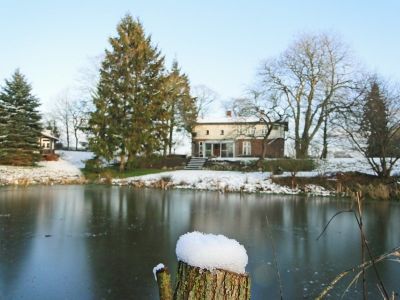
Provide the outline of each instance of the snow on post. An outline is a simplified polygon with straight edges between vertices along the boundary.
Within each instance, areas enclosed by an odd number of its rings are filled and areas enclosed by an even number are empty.
[[[178,260],[187,263],[188,265],[212,271],[216,269],[220,269],[240,274],[245,274],[245,268],[248,262],[248,257],[244,246],[237,242],[236,240],[227,238],[223,235],[206,234],[199,232],[191,232],[183,235],[179,238],[176,247],[176,253]]]
[[[178,300],[185,299],[191,300],[198,299],[237,299],[246,300],[250,299],[250,279],[247,273],[245,273],[245,268],[248,262],[248,257],[245,248],[235,240],[226,237],[222,235],[205,234],[198,232],[193,232],[182,235],[178,240],[176,248],[176,254],[179,261],[178,267],[176,288],[174,294],[174,299]]]

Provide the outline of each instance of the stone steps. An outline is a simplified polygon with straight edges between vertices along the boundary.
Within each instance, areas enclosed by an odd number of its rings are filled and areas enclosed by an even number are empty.
[[[202,169],[204,165],[207,160],[207,158],[199,157],[192,157],[185,167],[184,169],[187,170],[200,170]]]

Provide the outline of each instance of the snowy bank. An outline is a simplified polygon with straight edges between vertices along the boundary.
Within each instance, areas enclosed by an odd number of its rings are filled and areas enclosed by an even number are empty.
[[[75,151],[57,150],[56,153],[64,160],[70,163],[80,169],[85,167],[85,164],[86,160],[91,159],[95,156],[92,152],[84,151]]]
[[[184,170],[172,171],[127,178],[123,179],[113,179],[112,182],[115,185],[131,185],[137,187],[179,188],[184,189],[209,190],[224,192],[236,192],[255,193],[253,192],[280,194],[297,194],[303,192],[298,189],[292,189],[286,186],[283,186],[273,183],[270,178],[272,173],[266,172],[250,172],[246,173],[231,171],[210,171],[202,170],[198,171]],[[332,193],[321,187],[310,185],[308,192],[312,194],[327,196]]]
[[[216,269],[219,269],[241,274],[245,273],[245,268],[248,262],[248,257],[245,249],[243,245],[239,244],[236,240],[227,238],[223,235],[206,234],[199,232],[190,232],[179,237],[176,247],[176,255],[178,260],[186,263],[192,266],[212,271]]]
[[[66,161],[60,159],[57,161],[43,161],[38,163],[38,166],[34,167],[26,167],[8,166],[0,165],[0,185],[17,185],[40,184],[63,184],[82,183],[85,181],[80,170],[77,167]]]

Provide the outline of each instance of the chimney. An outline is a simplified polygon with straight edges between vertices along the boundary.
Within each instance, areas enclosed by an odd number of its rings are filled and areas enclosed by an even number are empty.
[[[226,117],[232,117],[232,111],[228,110],[226,112]]]

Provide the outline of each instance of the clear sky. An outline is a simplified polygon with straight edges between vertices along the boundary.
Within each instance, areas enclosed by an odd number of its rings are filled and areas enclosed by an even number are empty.
[[[2,0],[0,6],[0,85],[18,67],[33,85],[34,92],[42,101],[44,110],[50,106],[56,95],[66,88],[74,85],[79,77],[79,70],[87,65],[90,58],[100,55],[108,45],[108,37],[115,34],[116,25],[127,12],[141,19],[147,33],[151,34],[169,63],[175,57],[194,85],[205,84],[217,92],[225,100],[241,95],[244,89],[253,82],[256,70],[262,60],[278,54],[284,50],[298,33],[307,32],[332,31],[339,35],[352,49],[357,57],[369,68],[400,82],[400,1],[342,0],[243,1],[223,0],[133,1],[70,0],[66,1],[28,0]]]

